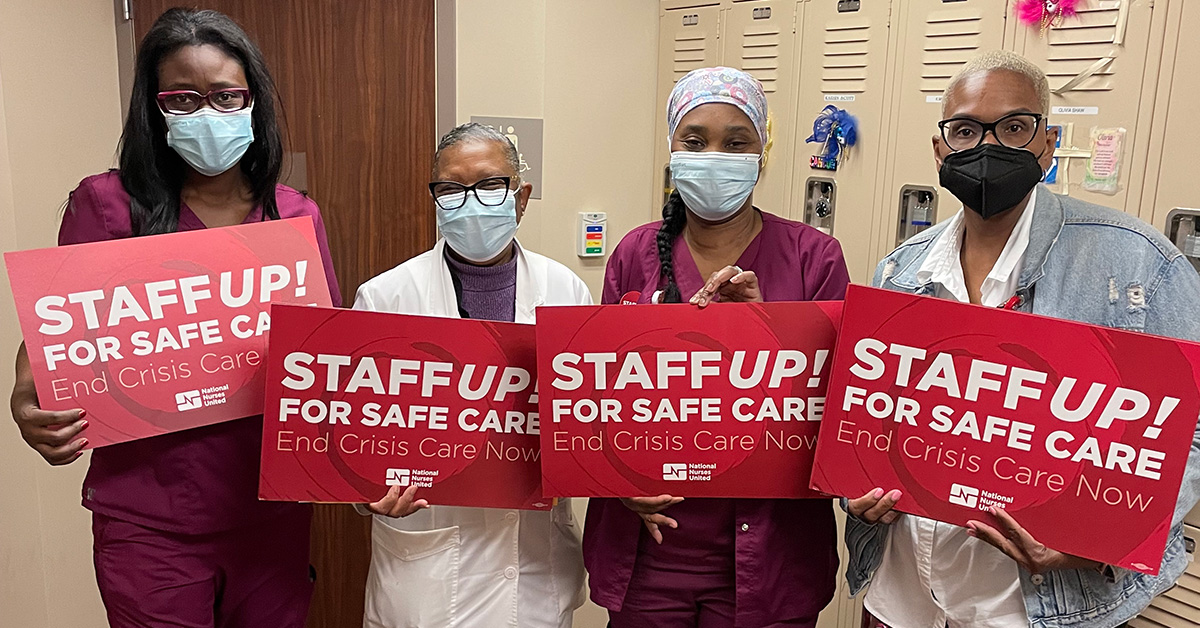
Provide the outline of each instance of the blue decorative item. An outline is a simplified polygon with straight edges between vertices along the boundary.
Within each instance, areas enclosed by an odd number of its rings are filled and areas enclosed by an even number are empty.
[[[810,143],[819,143],[823,145],[822,153],[810,157],[810,168],[836,171],[840,160],[857,141],[857,120],[848,112],[833,105],[827,105],[813,123],[813,133],[805,142]]]

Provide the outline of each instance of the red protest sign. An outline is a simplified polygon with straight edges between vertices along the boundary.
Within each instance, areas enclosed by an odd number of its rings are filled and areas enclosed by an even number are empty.
[[[260,482],[260,499],[323,502],[374,502],[384,496],[390,485],[421,486],[419,496],[436,505],[534,509],[547,509],[552,504],[541,498],[533,325],[415,316],[363,311],[277,306],[273,310]]]
[[[228,227],[8,253],[5,260],[41,406],[48,409],[84,408],[88,413],[90,446],[103,446],[259,414],[262,410],[263,365],[269,302],[330,304],[330,297],[311,218],[299,218]]]
[[[539,307],[537,327],[544,494],[559,497],[628,497],[667,493],[689,497],[738,497],[791,498],[816,496],[807,488],[813,453],[825,399],[827,363],[836,338],[841,302],[718,304],[702,310],[689,305],[562,307]]]
[[[904,491],[898,510],[958,525],[992,518],[982,511],[992,506],[1006,509],[1036,540],[1060,551],[1146,573],[1158,572],[1200,409],[1200,345],[1114,329],[852,285],[848,296],[813,476],[814,489],[856,498],[877,487]]]

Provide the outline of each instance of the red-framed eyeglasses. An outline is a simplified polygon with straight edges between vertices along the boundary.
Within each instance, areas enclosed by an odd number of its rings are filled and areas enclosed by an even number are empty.
[[[213,90],[204,95],[192,90],[177,90],[158,92],[157,101],[161,110],[165,113],[176,115],[185,115],[194,113],[200,109],[205,101],[215,111],[223,113],[231,113],[245,109],[252,104],[252,95],[250,90],[245,88],[226,88]]]

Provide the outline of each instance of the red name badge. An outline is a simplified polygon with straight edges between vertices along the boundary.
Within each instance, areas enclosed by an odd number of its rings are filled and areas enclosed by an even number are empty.
[[[690,497],[751,497],[792,498],[816,496],[807,486],[825,400],[826,378],[841,311],[841,302],[809,302],[805,303],[717,304],[702,310],[690,305],[554,307],[538,308],[537,339],[544,495],[558,497],[628,497],[667,493]]]
[[[260,414],[263,406],[263,368],[271,302],[328,305],[331,301],[311,218],[300,218],[10,253],[4,256],[41,406],[53,410],[81,408],[87,411],[89,446],[103,446]]]
[[[549,509],[552,501],[541,499],[539,425],[536,409],[534,329],[532,325],[287,306],[273,308],[259,492],[261,499],[321,502],[375,502],[393,486],[419,486],[418,495],[435,505],[535,509]]]
[[[959,525],[975,519],[996,525],[989,508],[1004,508],[1038,541],[1063,552],[1146,573],[1158,573],[1200,411],[1200,345],[1120,330],[852,285],[849,289],[811,486],[836,496],[861,497],[876,487],[904,492],[896,510]]]

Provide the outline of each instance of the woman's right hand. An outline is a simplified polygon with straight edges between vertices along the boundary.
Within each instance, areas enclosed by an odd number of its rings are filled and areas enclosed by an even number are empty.
[[[869,524],[881,523],[886,524],[891,524],[902,514],[892,509],[902,496],[901,490],[894,490],[885,492],[882,488],[877,488],[862,497],[848,500],[848,510],[851,515],[860,520]]]
[[[366,509],[375,514],[396,518],[405,517],[423,509],[429,508],[429,503],[424,499],[414,499],[418,487],[414,485],[409,486],[401,492],[401,486],[393,485],[383,499],[366,505]]]
[[[19,347],[16,362],[16,380],[10,400],[10,407],[13,418],[24,440],[48,462],[53,465],[64,465],[76,461],[82,454],[82,450],[87,444],[87,438],[76,438],[88,425],[83,410],[48,411],[40,408],[30,365],[24,344]]]
[[[621,498],[621,502],[628,508],[638,514],[643,520],[644,524],[655,541],[660,545],[664,540],[659,526],[664,526],[674,529],[678,527],[677,521],[660,513],[668,507],[681,502],[684,498],[664,494],[654,497]]]

